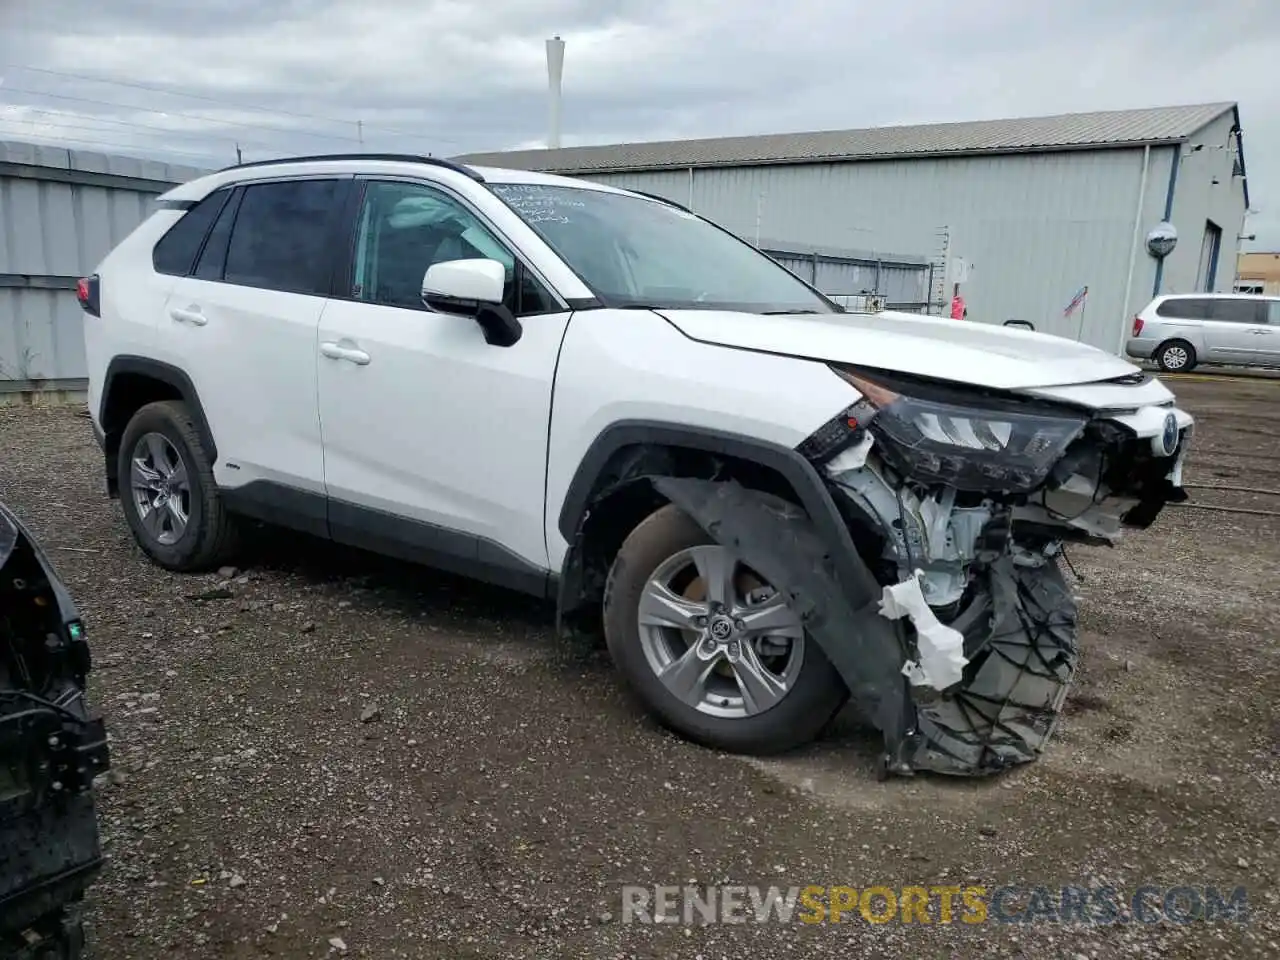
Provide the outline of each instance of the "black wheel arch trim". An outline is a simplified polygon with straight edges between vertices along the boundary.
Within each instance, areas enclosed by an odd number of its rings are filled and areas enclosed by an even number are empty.
[[[107,425],[107,413],[115,380],[122,375],[133,375],[144,376],[168,385],[178,392],[182,400],[188,407],[211,465],[217,462],[217,450],[216,443],[195,387],[189,376],[179,367],[150,358],[128,355],[119,355],[111,360],[104,378],[100,401],[98,419],[105,435],[123,431],[125,424]]]
[[[843,582],[861,593],[869,589],[870,573],[857,554],[851,535],[829,490],[813,465],[796,450],[773,442],[717,429],[645,420],[618,421],[601,431],[583,457],[567,489],[558,518],[558,529],[571,546],[566,563],[572,554],[578,531],[589,509],[603,470],[617,451],[626,447],[641,445],[679,447],[746,460],[775,471],[789,483],[800,501],[801,506],[819,529]]]

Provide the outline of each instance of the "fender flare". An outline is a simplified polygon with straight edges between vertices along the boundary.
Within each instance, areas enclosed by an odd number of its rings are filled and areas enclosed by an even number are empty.
[[[217,462],[217,447],[197,391],[189,376],[179,367],[149,358],[121,354],[112,359],[105,374],[98,414],[99,423],[107,434],[113,432],[106,420],[114,383],[121,375],[134,375],[146,377],[165,384],[176,390],[190,411],[211,465]],[[122,431],[124,424],[114,425],[115,432]]]
[[[774,470],[789,483],[820,534],[847,590],[856,595],[878,594],[880,588],[856,552],[853,540],[832,496],[814,466],[797,451],[777,443],[717,429],[643,420],[618,421],[601,431],[583,457],[565,493],[558,518],[558,528],[571,547],[565,558],[568,565],[580,526],[587,513],[605,467],[617,451],[628,446],[651,446],[681,448],[738,458]]]

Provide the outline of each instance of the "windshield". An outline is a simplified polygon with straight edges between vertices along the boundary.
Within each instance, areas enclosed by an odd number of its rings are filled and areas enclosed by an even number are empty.
[[[606,305],[734,310],[757,313],[831,313],[835,309],[773,260],[732,235],[676,207],[645,198],[571,186],[492,183],[489,187],[541,236]]]

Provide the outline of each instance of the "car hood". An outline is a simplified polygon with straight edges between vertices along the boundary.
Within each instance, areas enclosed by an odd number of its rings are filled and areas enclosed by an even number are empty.
[[[1019,390],[1099,382],[1138,373],[1138,367],[1102,350],[1067,339],[1022,329],[888,311],[872,314],[844,314],[775,316],[719,311],[661,309],[657,311],[685,335],[700,342],[874,368],[997,389]]]

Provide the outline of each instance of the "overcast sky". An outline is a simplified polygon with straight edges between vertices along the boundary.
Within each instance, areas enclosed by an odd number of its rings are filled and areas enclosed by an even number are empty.
[[[1075,0],[1051,5],[1000,0],[877,2],[836,0],[170,0],[0,0],[0,139],[53,139],[69,146],[154,156],[201,166],[233,162],[238,141],[246,160],[296,152],[336,152],[364,148],[449,154],[542,145],[547,126],[544,38],[558,32],[567,42],[563,139],[566,145],[977,119],[1226,100],[1239,101],[1254,214],[1244,232],[1259,235],[1255,248],[1280,249],[1280,0]]]

